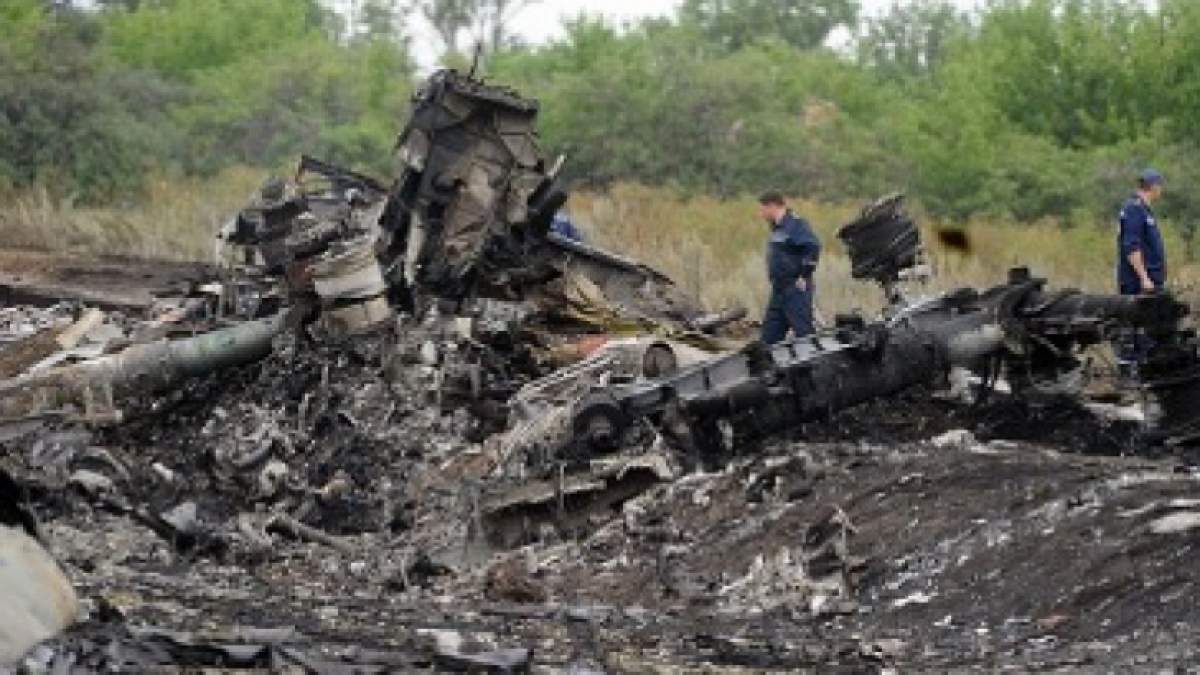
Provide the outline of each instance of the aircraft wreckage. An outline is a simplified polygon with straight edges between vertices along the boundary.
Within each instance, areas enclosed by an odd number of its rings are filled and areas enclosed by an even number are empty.
[[[1141,331],[1159,345],[1140,374],[1161,405],[1155,439],[1174,444],[1187,443],[1197,433],[1195,404],[1200,402],[1200,366],[1194,334],[1181,325],[1189,308],[1168,295],[1136,297],[1086,294],[1071,290],[1051,291],[1027,270],[1014,268],[1006,282],[982,291],[963,289],[925,300],[907,301],[897,288],[922,257],[918,228],[903,210],[903,197],[882,198],[839,232],[853,262],[853,277],[880,284],[890,303],[879,321],[849,315],[821,334],[770,347],[754,343],[737,351],[712,336],[744,316],[738,309],[709,314],[655,270],[548,232],[551,219],[567,198],[556,178],[563,160],[548,161],[536,145],[536,103],[447,70],[434,76],[417,96],[412,115],[396,146],[402,172],[386,194],[379,182],[305,158],[299,174],[316,167],[330,177],[350,214],[365,213],[351,229],[333,227],[303,205],[318,201],[301,195],[257,209],[264,219],[239,241],[258,245],[265,259],[281,248],[293,296],[313,277],[326,314],[337,315],[343,307],[386,295],[417,324],[470,321],[497,312],[544,331],[651,334],[663,339],[617,343],[597,356],[530,383],[513,397],[509,438],[585,457],[626,447],[639,430],[655,429],[685,451],[716,457],[731,451],[740,438],[776,432],[874,398],[944,379],[951,368],[967,368],[981,376],[981,396],[1002,377],[1022,396],[1065,381],[1080,370],[1079,349]],[[353,258],[382,271],[357,294],[322,289],[322,277],[349,255],[327,252],[310,266],[316,240],[335,248],[371,245],[376,255]],[[553,400],[561,410],[538,418],[557,418],[568,407],[566,434],[533,438],[522,420]],[[681,369],[680,343],[723,354],[706,359],[693,350],[685,358],[700,362]]]
[[[96,350],[76,346],[102,320],[90,311],[72,325],[45,329],[5,350],[0,415],[5,425],[44,424],[129,425],[124,408],[212,373],[279,355],[321,373],[294,406],[295,426],[329,424],[331,368],[352,369],[376,360],[388,386],[370,395],[394,400],[381,417],[386,428],[398,405],[468,413],[460,434],[477,444],[472,452],[447,459],[470,502],[466,546],[509,548],[534,540],[550,529],[561,535],[588,531],[597,513],[609,513],[652,485],[753,452],[759,442],[859,405],[912,390],[937,390],[959,375],[972,406],[1004,389],[1015,400],[1079,394],[1088,348],[1139,333],[1157,346],[1138,374],[1153,406],[1138,442],[1168,449],[1200,441],[1200,350],[1185,305],[1168,294],[1132,297],[1057,290],[1024,268],[988,289],[962,289],[929,298],[907,298],[904,283],[923,258],[919,232],[898,195],[879,199],[838,232],[850,255],[855,279],[880,285],[889,304],[879,317],[843,316],[817,334],[769,346],[747,341],[742,309],[710,311],[649,266],[551,233],[551,219],[568,198],[557,176],[564,160],[547,158],[536,142],[537,104],[515,92],[450,71],[437,72],[415,96],[412,114],[395,147],[400,171],[392,184],[306,156],[289,179],[271,179],[219,235],[220,273],[152,311],[123,338]],[[346,490],[339,476],[322,476],[326,486],[262,521],[238,517],[239,529],[255,542],[273,531],[343,549],[342,541],[305,522],[316,503]],[[287,465],[269,458],[275,447],[299,455],[286,433],[247,421],[257,435],[273,434],[260,451],[212,460],[238,469],[261,466],[254,499],[268,502],[286,493]],[[96,497],[156,531],[202,548],[186,509],[160,513]],[[109,488],[94,472],[74,473],[69,482],[96,496]],[[46,636],[40,629],[0,650],[7,659]],[[831,526],[844,537],[849,525],[830,515]],[[170,483],[171,470],[155,465],[159,478]],[[342,398],[367,396],[347,389]]]
[[[1124,331],[1141,331],[1157,345],[1141,372],[1147,387],[1157,395],[1161,411],[1154,434],[1157,440],[1175,445],[1196,440],[1200,383],[1195,332],[1180,327],[1190,308],[1167,295],[1131,296],[1085,294],[1076,290],[1047,290],[1045,279],[1033,277],[1027,268],[1012,269],[1006,282],[986,290],[962,289],[920,302],[892,305],[880,321],[869,322],[858,316],[839,317],[830,331],[772,346],[753,343],[738,352],[698,364],[677,374],[593,390],[574,406],[570,447],[593,452],[622,446],[640,419],[650,419],[681,448],[713,457],[727,456],[749,438],[782,431],[872,399],[889,396],[921,384],[938,384],[956,367],[972,370],[981,376],[979,397],[1003,377],[1018,395],[1036,395],[1041,389],[1058,387],[1081,369],[1080,348],[1116,339]],[[840,231],[855,263],[855,276],[872,276],[887,288],[897,282],[906,260],[915,260],[916,228],[900,209],[900,198],[889,198],[869,207],[861,218]],[[880,236],[899,246],[879,249]]]

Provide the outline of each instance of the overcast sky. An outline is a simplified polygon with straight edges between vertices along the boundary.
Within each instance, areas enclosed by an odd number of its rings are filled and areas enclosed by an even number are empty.
[[[542,0],[540,2],[523,10],[513,17],[513,31],[529,43],[538,44],[562,35],[562,19],[574,17],[583,12],[592,15],[603,15],[618,22],[645,17],[672,15],[681,0]],[[414,53],[423,69],[432,66],[440,50],[440,43],[431,30],[423,21],[415,20],[412,28]],[[862,0],[863,11],[869,14],[880,12],[891,5],[894,0]],[[966,9],[974,8],[980,0],[954,0],[956,4]]]

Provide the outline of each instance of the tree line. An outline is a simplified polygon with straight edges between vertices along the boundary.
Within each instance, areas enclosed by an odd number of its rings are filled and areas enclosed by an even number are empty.
[[[446,63],[465,68],[476,42],[484,46],[480,68],[491,80],[511,84],[541,100],[543,140],[550,151],[566,155],[566,177],[579,184],[602,185],[619,180],[672,186],[686,192],[731,195],[773,188],[825,200],[863,199],[896,189],[911,193],[934,215],[957,219],[988,216],[1080,222],[1113,213],[1139,167],[1152,163],[1168,176],[1165,211],[1186,229],[1200,214],[1200,200],[1190,188],[1200,176],[1200,3],[1185,0],[992,0],[971,13],[939,0],[898,0],[881,15],[864,16],[857,0],[684,0],[675,16],[620,26],[584,15],[567,21],[564,37],[546,45],[525,45],[507,28],[515,10],[553,12],[532,0],[358,0],[335,8],[318,0],[112,0],[77,4],[64,0],[0,1],[0,182],[16,187],[38,183],[82,201],[132,200],[149,170],[201,174],[235,164],[277,168],[302,150],[386,175],[391,166],[390,152],[416,79],[409,26],[419,16],[435,28]]]

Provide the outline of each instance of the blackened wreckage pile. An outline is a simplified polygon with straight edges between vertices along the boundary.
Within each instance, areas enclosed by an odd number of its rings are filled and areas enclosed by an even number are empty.
[[[898,197],[881,199],[841,231],[858,278],[881,284],[891,304],[877,320],[848,315],[817,336],[767,348],[745,343],[740,311],[709,312],[654,269],[549,232],[550,220],[567,198],[536,140],[537,103],[447,70],[429,79],[396,146],[401,171],[393,185],[305,156],[291,179],[272,179],[221,235],[223,265],[207,279],[190,279],[148,307],[116,303],[103,315],[64,305],[5,309],[3,365],[15,377],[0,383],[6,535],[30,551],[36,536],[58,557],[78,592],[49,611],[24,598],[41,623],[3,615],[5,647],[5,661],[81,616],[78,625],[28,654],[25,667],[138,668],[167,665],[275,668],[629,671],[668,666],[745,668],[1178,663],[1195,657],[1190,618],[1199,582],[1188,533],[1200,524],[1194,477],[1180,460],[1196,435],[1200,365],[1185,306],[1168,296],[1126,298],[1052,289],[1023,269],[993,288],[906,299],[904,281],[921,262],[920,240]],[[1159,344],[1140,374],[1152,414],[1088,399],[1086,348],[1134,330]],[[53,561],[38,559],[18,568],[70,595]]]

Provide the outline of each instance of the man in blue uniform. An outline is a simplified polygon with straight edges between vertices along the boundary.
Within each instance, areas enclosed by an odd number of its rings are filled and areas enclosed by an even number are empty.
[[[1166,274],[1166,263],[1163,239],[1151,206],[1162,194],[1163,176],[1153,169],[1146,169],[1139,177],[1137,191],[1123,205],[1119,215],[1118,264],[1117,272],[1119,292],[1126,295],[1133,295],[1156,292],[1165,286]]]
[[[584,243],[584,235],[568,216],[561,212],[555,214],[552,221],[550,231],[559,235],[571,241],[579,243]]]
[[[1117,276],[1119,292],[1124,295],[1136,295],[1160,291],[1165,287],[1167,269],[1164,244],[1157,220],[1151,206],[1161,196],[1164,182],[1161,174],[1153,169],[1146,169],[1139,175],[1137,191],[1123,205],[1119,215]],[[1124,336],[1118,348],[1118,367],[1124,377],[1132,377],[1136,371],[1138,363],[1146,358],[1153,346],[1151,339],[1143,334],[1132,333]]]
[[[807,221],[795,215],[787,206],[782,194],[776,191],[767,191],[759,197],[760,214],[767,222],[771,229],[766,251],[766,262],[771,291],[762,326],[761,341],[769,345],[783,340],[790,329],[794,337],[801,337],[813,333],[813,303],[815,291],[813,276],[820,256],[820,244]]]

